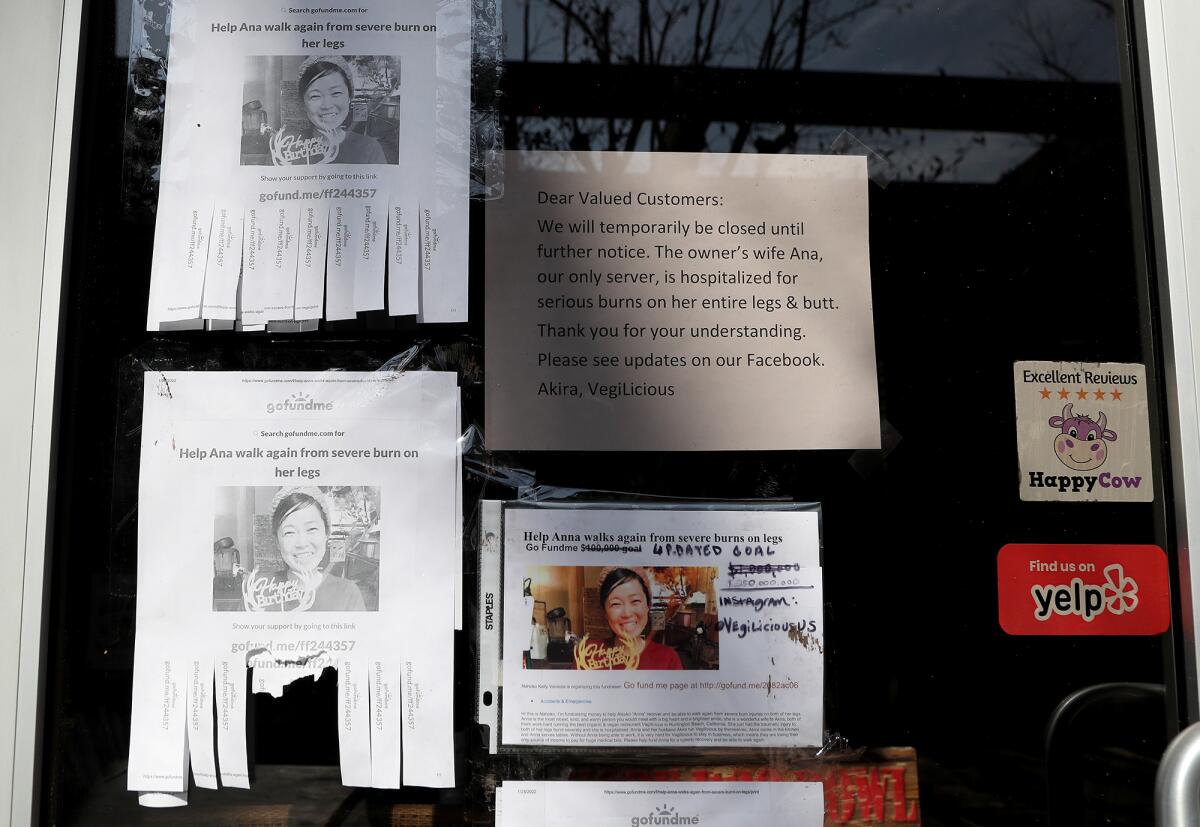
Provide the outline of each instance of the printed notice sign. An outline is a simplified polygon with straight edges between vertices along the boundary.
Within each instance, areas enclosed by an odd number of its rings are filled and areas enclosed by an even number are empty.
[[[1151,502],[1154,498],[1145,368],[1142,364],[1023,361],[1014,363],[1014,375],[1020,475],[1020,499],[1027,501],[1072,501]]]
[[[1002,628],[1011,635],[1156,635],[1164,633],[1170,625],[1170,581],[1166,554],[1154,545],[1062,544],[1008,544],[998,554],[999,617]]]
[[[487,377],[486,418],[490,443],[497,449],[568,450],[770,450],[880,447],[880,434],[869,265],[866,165],[860,157],[592,152],[508,152],[505,198],[488,204],[486,246]]]

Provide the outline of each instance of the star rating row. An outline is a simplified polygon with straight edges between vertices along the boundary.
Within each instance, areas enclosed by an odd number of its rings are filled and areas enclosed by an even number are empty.
[[[1114,387],[1111,391],[1107,392],[1098,387],[1093,393],[1081,387],[1078,391],[1071,391],[1064,387],[1057,391],[1044,387],[1040,390],[1041,399],[1050,399],[1056,392],[1059,400],[1068,400],[1073,397],[1079,400],[1086,400],[1090,398],[1101,400],[1108,398],[1115,401],[1121,401],[1123,394],[1119,389]]]

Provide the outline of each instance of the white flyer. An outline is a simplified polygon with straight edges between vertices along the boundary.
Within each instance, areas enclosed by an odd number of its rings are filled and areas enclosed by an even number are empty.
[[[339,739],[344,783],[366,786],[399,787],[403,748],[406,784],[453,786],[453,737],[448,682],[452,681],[456,548],[457,387],[454,373],[382,372],[152,372],[146,373],[139,503],[138,599],[129,788],[141,792],[183,792],[187,785],[188,738],[197,782],[211,776],[212,729],[199,720],[215,701],[216,749],[221,780],[225,786],[248,786],[245,738],[248,667],[252,691],[276,694],[297,677],[332,668],[339,672]]]
[[[497,789],[497,827],[557,827],[568,824],[578,827],[657,827],[661,825],[704,825],[708,827],[820,827],[824,822],[824,796],[822,784],[814,782],[631,782],[585,781],[505,781]]]
[[[442,228],[450,243],[464,242],[451,256],[465,255],[467,190],[456,186],[454,204],[439,196],[438,179],[466,180],[469,158],[462,153],[469,116],[469,75],[456,69],[448,77],[439,77],[438,42],[470,42],[470,14],[448,17],[449,34],[439,31],[439,0],[397,4],[367,0],[348,6],[292,7],[240,0],[175,0],[172,13],[160,190],[147,328],[159,332],[169,322],[230,318],[230,282],[241,263],[245,281],[240,329],[254,329],[265,322],[312,318],[295,307],[299,261],[322,262],[332,233],[311,233],[321,215],[306,215],[306,207],[325,212],[334,201],[352,205],[354,249],[339,275],[349,280],[350,303],[343,313],[385,309],[388,277],[395,282],[393,315],[421,313],[411,301],[420,277],[420,237],[413,222],[423,205],[443,204],[446,221],[464,222],[463,228]],[[247,235],[241,254],[214,258],[210,250],[237,251],[226,238],[214,246],[208,236],[245,211]],[[435,147],[440,106],[454,146],[439,153],[443,163],[457,163],[462,170],[440,169]],[[459,285],[448,285],[449,294],[466,294],[465,259]],[[251,218],[260,238],[250,239]],[[246,259],[252,252],[259,256],[252,266]]]
[[[502,688],[499,745],[804,747],[820,746],[823,735],[823,621],[818,510],[811,507],[752,509],[727,508],[511,506],[503,511]],[[481,619],[481,652],[493,651],[486,614]],[[486,558],[480,562],[485,577],[495,570]],[[485,591],[480,612],[492,611]]]

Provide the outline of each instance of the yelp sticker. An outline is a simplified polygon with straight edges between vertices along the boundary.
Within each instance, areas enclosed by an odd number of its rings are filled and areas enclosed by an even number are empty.
[[[1166,554],[1154,545],[1020,544],[1004,545],[998,556],[999,617],[1002,628],[1011,635],[1157,635],[1166,631],[1170,621],[1170,585]]]

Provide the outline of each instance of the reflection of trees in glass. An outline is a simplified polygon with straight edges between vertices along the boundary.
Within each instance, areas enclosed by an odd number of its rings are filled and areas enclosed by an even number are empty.
[[[710,0],[522,0],[519,54],[523,60],[687,68],[747,68],[768,71],[802,71],[806,63],[827,50],[846,47],[849,25],[867,9],[905,9],[907,0],[761,0],[745,3]],[[530,133],[522,129],[520,145],[534,148],[556,145],[577,148],[700,150],[706,147],[710,119],[701,114],[684,120],[667,122],[612,118],[599,122],[567,117],[557,124],[542,124]],[[757,135],[754,147],[762,152],[778,152],[797,143],[799,126],[784,123],[771,135]],[[727,151],[742,151],[751,137],[752,124],[740,124]]]
[[[820,107],[803,106],[806,89],[862,94],[861,76],[840,74],[838,70],[978,78],[999,77],[1018,80],[1110,82],[1117,78],[1113,0],[978,0],[947,9],[937,0],[628,0],[510,0],[508,58],[515,65],[525,60],[531,70],[522,81],[554,73],[549,63],[568,63],[580,99],[586,101],[590,87],[610,90],[618,85],[633,103],[628,112],[588,111],[575,102],[565,115],[548,106],[525,109],[506,123],[507,145],[520,148],[756,152],[763,153],[830,152],[830,141],[846,128],[888,165],[887,180],[993,182],[1035,153],[1047,136],[976,129],[967,104],[961,124],[937,130],[923,129],[915,116],[901,129],[880,119],[844,123],[846,114],[823,120]],[[706,83],[722,86],[714,100],[727,100],[730,84],[753,99],[758,76],[796,89],[797,114],[790,115],[789,101],[773,96],[769,111],[745,121],[731,120],[728,109],[704,104]],[[647,98],[646,88],[670,89],[677,84],[682,96],[658,102]],[[562,100],[562,86],[552,94]]]
[[[768,69],[795,69],[825,50],[846,46],[848,24],[870,8],[906,8],[909,0],[753,0],[746,2],[716,0],[521,0],[520,58],[527,61],[560,60],[564,62],[689,66],[719,66]]]
[[[1088,73],[1089,65],[1096,62],[1098,40],[1095,29],[1087,25],[1081,18],[1090,17],[1106,31],[1111,31],[1114,14],[1113,0],[1077,0],[1066,4],[1065,12],[1061,4],[1052,8],[1034,0],[1019,0],[1008,17],[1011,36],[997,44],[997,66],[1004,75],[1011,78],[1055,80],[1073,82],[1082,80]]]
[[[128,83],[128,115],[125,121],[122,198],[126,213],[152,222],[157,203],[162,131],[165,111],[166,68],[171,3],[167,0],[138,0],[133,4]]]

